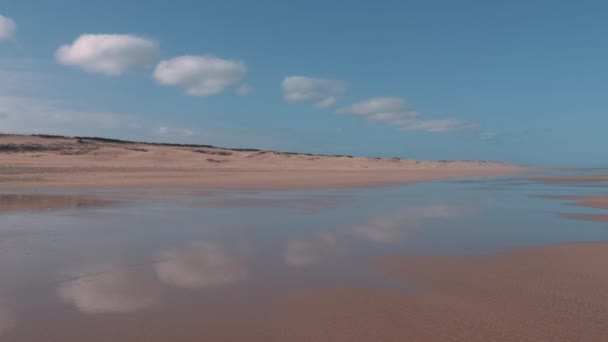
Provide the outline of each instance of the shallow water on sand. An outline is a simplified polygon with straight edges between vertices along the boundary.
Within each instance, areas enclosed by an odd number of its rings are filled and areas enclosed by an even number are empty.
[[[282,327],[271,327],[266,320],[281,294],[294,289],[324,286],[349,286],[400,291],[418,291],[405,282],[397,281],[371,266],[371,260],[384,255],[439,254],[479,254],[496,252],[515,246],[539,245],[579,241],[608,241],[607,223],[565,219],[558,213],[599,213],[603,210],[568,206],[563,201],[541,197],[545,195],[582,195],[605,194],[605,187],[575,182],[541,182],[519,177],[476,181],[449,181],[371,189],[283,192],[214,192],[168,189],[53,192],[0,195],[0,341],[199,341],[206,338],[222,341],[238,340],[236,332],[242,329],[254,332]]]

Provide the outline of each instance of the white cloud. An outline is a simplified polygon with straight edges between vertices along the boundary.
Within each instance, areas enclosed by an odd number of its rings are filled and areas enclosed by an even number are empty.
[[[220,94],[230,87],[237,87],[237,93],[241,93],[245,89],[241,83],[246,73],[247,69],[243,62],[232,60],[223,59],[210,55],[202,56],[182,56],[167,60],[161,61],[156,67],[153,75],[155,79],[159,84],[180,86],[186,89],[186,94],[194,96],[206,96]]]
[[[331,107],[335,103],[336,99],[334,96],[330,96],[316,103],[316,106],[319,108],[327,108]]]
[[[460,130],[473,129],[478,127],[478,125],[474,123],[457,120],[445,119],[439,120],[413,120],[404,127],[402,128],[405,130],[415,130],[436,133],[448,132],[453,131]]]
[[[131,269],[119,266],[108,271],[78,278],[72,281],[62,284],[58,290],[59,296],[63,299],[72,303],[82,312],[91,314],[96,313],[106,313],[113,312],[122,313],[138,311],[159,304],[161,297],[161,287],[157,280],[151,275],[139,274]]]
[[[338,110],[337,113],[359,115],[366,116],[387,113],[398,114],[405,111],[408,103],[403,99],[395,97],[375,97],[366,101],[353,104],[353,105]]]
[[[322,108],[327,108],[333,105],[336,101],[336,97],[345,93],[347,89],[347,83],[343,81],[331,79],[327,79],[313,78],[301,76],[289,76],[284,78],[281,84],[284,99],[289,102],[314,102],[317,107]]]
[[[16,24],[11,18],[4,16],[0,14],[0,41],[7,40],[12,38],[16,30]]]
[[[161,136],[163,140],[178,143],[194,143],[196,139],[211,139],[208,134],[204,135],[190,127],[181,127],[168,120],[152,122],[148,118],[132,113],[117,113],[98,110],[78,102],[46,99],[31,95],[42,92],[53,85],[47,74],[31,71],[21,71],[31,69],[29,63],[8,63],[3,59],[0,63],[0,133],[37,134],[53,134],[62,135],[119,137],[140,140],[153,140]],[[216,136],[223,136],[220,132]]]
[[[7,309],[0,307],[0,336],[5,333],[12,329],[15,325],[15,319],[13,315]]]
[[[353,235],[359,238],[370,242],[386,244],[397,243],[404,241],[412,234],[423,227],[424,222],[429,219],[442,220],[455,220],[467,214],[470,210],[467,208],[448,205],[424,205],[426,206],[406,207],[384,216],[375,217],[363,224],[352,227],[348,229]]]
[[[158,54],[158,44],[154,41],[133,35],[123,34],[84,34],[79,37],[71,44],[61,46],[56,53],[56,57],[59,62],[65,65],[75,66],[83,69],[89,72],[98,73],[114,76],[120,75],[129,69],[138,66],[148,65],[154,62]]]
[[[161,281],[167,284],[183,288],[192,288],[217,287],[243,281],[248,278],[249,271],[242,255],[230,251],[222,245],[215,243],[202,241],[188,243],[184,248],[163,253],[160,256],[161,261],[155,265],[156,272]]]
[[[421,118],[419,113],[409,109],[407,103],[404,99],[396,97],[375,97],[365,101],[357,103],[350,106],[338,109],[336,113],[341,114],[361,116],[366,118],[371,121],[379,122],[394,126],[401,130],[408,131],[421,131],[437,133],[477,128],[476,124],[464,121],[451,119],[434,119],[428,120]]]

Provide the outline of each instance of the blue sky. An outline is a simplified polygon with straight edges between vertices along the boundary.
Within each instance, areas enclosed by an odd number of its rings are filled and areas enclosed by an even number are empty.
[[[606,95],[608,88],[608,3],[601,1],[333,1],[150,1],[2,0],[0,12],[0,131],[104,136],[129,139],[197,143],[323,153],[389,156],[423,159],[486,159],[539,165],[608,165]]]

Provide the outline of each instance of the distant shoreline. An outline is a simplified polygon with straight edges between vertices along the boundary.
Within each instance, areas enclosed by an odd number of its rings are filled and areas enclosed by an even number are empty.
[[[498,162],[474,161],[419,161],[397,158],[375,158],[347,156],[336,156],[259,150],[255,149],[231,149],[212,146],[129,142],[115,139],[74,137],[10,135],[0,135],[0,187],[5,189],[61,188],[161,187],[166,186],[220,189],[303,189],[378,186],[461,177],[501,176],[528,173],[533,170]]]

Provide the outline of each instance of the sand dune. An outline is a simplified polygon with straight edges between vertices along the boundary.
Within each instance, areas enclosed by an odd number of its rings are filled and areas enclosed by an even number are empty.
[[[368,157],[334,156],[245,149],[231,149],[202,145],[155,144],[131,142],[97,138],[83,138],[36,136],[0,135],[0,184],[6,188],[51,187],[149,186],[200,186],[214,188],[226,188],[259,189],[368,186],[438,179],[451,177],[488,176],[523,173],[529,170],[498,162],[474,161],[419,161],[396,158],[388,159]]]

